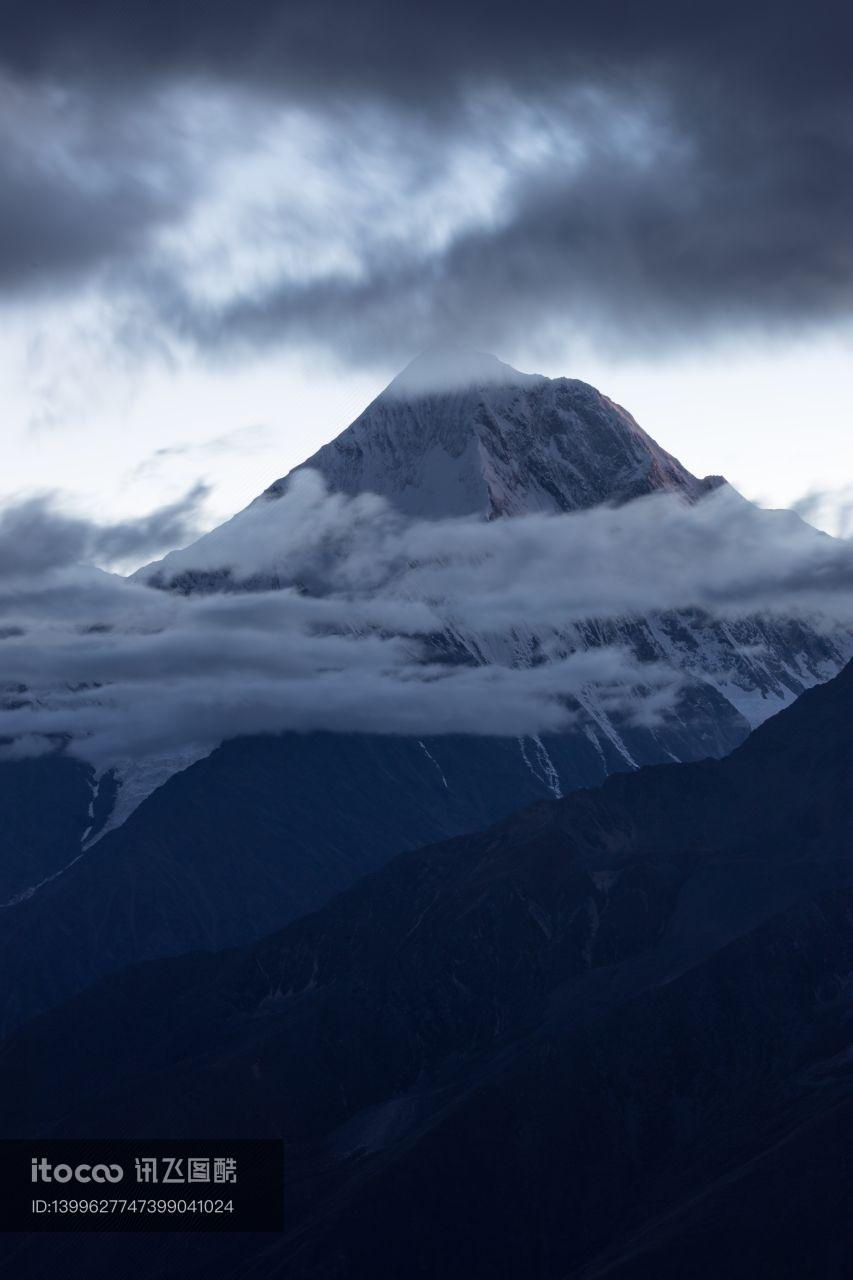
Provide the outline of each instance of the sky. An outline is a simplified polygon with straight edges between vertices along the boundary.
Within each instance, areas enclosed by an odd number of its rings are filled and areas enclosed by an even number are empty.
[[[113,556],[131,519],[151,515],[135,551],[147,556],[223,519],[335,434],[421,349],[448,339],[491,351],[523,370],[583,378],[626,406],[649,432],[697,474],[720,473],[765,506],[792,505],[832,532],[852,533],[853,145],[849,6],[838,3],[574,3],[349,4],[339,0],[228,3],[14,0],[6,6],[0,65],[0,382],[5,450],[0,502],[19,504],[52,490],[69,519],[98,517],[107,530],[93,552]]]

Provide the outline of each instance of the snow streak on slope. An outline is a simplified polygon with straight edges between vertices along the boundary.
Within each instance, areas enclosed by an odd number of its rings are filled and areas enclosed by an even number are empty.
[[[423,742],[419,739],[419,744],[426,756],[435,767],[445,789],[449,789],[448,783],[445,775],[441,767],[436,759]]]
[[[539,735],[534,735],[529,740],[533,748],[533,758],[529,755],[524,738],[519,738],[518,741],[523,761],[534,777],[543,782],[554,797],[559,800],[563,795],[559,774],[550,756]]]
[[[83,837],[83,850],[90,848],[109,832],[121,826],[145,798],[154,792],[173,775],[182,771],[209,754],[213,747],[188,745],[184,750],[142,759],[121,758],[111,767],[117,786],[116,797],[108,819],[94,835],[87,839],[88,833]]]

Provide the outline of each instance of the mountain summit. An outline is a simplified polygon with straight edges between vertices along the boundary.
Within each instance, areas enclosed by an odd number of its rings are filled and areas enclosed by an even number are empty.
[[[694,501],[720,482],[696,478],[646,434],[629,413],[589,385],[578,380],[521,373],[486,353],[440,346],[414,359],[343,433],[294,470],[310,468],[321,473],[332,491],[353,495],[367,491],[382,495],[406,515],[430,518],[479,514],[491,518],[531,513],[576,511],[604,503],[619,504],[653,492],[670,491]],[[266,496],[277,497],[287,488],[288,475],[271,486]]]
[[[522,373],[493,355],[471,348],[446,344],[437,344],[425,350],[411,361],[392,381],[386,390],[388,394],[404,398],[414,395],[490,386],[534,384],[542,381],[542,375]]]

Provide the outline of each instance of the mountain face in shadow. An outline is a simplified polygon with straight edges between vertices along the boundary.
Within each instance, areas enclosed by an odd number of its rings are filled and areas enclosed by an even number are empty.
[[[228,1244],[216,1254],[222,1275],[508,1277],[656,1277],[844,1276],[853,1235],[848,1207],[853,1190],[853,1077],[850,1073],[853,947],[853,666],[767,723],[726,760],[649,768],[529,809],[483,832],[403,855],[317,912],[248,949],[174,959],[127,970],[21,1029],[1,1046],[3,1127],[6,1134],[282,1135],[287,1143],[287,1228],[283,1236]],[[149,1275],[167,1274],[160,1245],[152,1239],[134,1261]],[[182,1272],[202,1275],[212,1257],[195,1244],[180,1255]],[[60,1243],[27,1245],[29,1258]],[[121,1241],[104,1256],[119,1265]]]
[[[2,857],[0,861],[0,905],[11,901],[63,868],[79,855],[83,841],[96,824],[93,801],[95,793],[94,770],[82,762],[55,752],[33,758],[0,760],[0,830],[2,834]]]
[[[38,859],[25,843],[12,885],[18,893],[34,880],[30,893],[0,912],[0,1028],[7,1028],[126,964],[201,948],[219,948],[253,940],[321,906],[335,894],[403,850],[476,829],[550,794],[547,776],[523,766],[518,742],[487,738],[409,739],[366,735],[292,734],[231,740],[157,789],[119,829],[110,832],[80,857],[80,844],[93,787],[84,765],[55,758],[47,774],[43,762],[18,762],[6,806],[15,798],[18,829],[37,830],[48,795],[55,821],[41,826],[45,848]],[[574,785],[597,785],[604,773],[601,757],[588,742],[569,751],[558,741],[551,750]],[[75,788],[77,826],[68,831],[64,792],[55,785],[62,765]],[[614,750],[605,759],[611,768],[626,767]],[[537,743],[521,744],[535,767]],[[25,791],[21,776],[34,782]]]

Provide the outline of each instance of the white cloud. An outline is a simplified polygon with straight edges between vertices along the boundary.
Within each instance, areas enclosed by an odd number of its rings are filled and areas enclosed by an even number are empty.
[[[574,696],[595,685],[602,706],[651,724],[674,708],[685,676],[671,667],[643,662],[614,644],[572,653],[572,623],[693,607],[727,619],[763,611],[785,615],[823,613],[826,628],[853,623],[853,545],[816,533],[791,513],[762,513],[725,490],[692,508],[665,496],[567,516],[533,516],[497,522],[404,520],[376,497],[328,495],[316,473],[299,473],[284,498],[260,501],[230,525],[165,563],[174,569],[231,569],[235,579],[270,572],[291,585],[278,590],[185,596],[72,565],[32,563],[28,576],[8,579],[0,589],[0,657],[7,685],[26,688],[0,709],[0,736],[16,739],[16,752],[42,750],[45,741],[70,735],[72,750],[102,766],[119,757],[214,743],[239,733],[315,730],[432,734],[448,732],[517,735],[555,730],[572,722]],[[432,638],[441,633],[469,639],[480,651],[479,662],[442,663]]]

